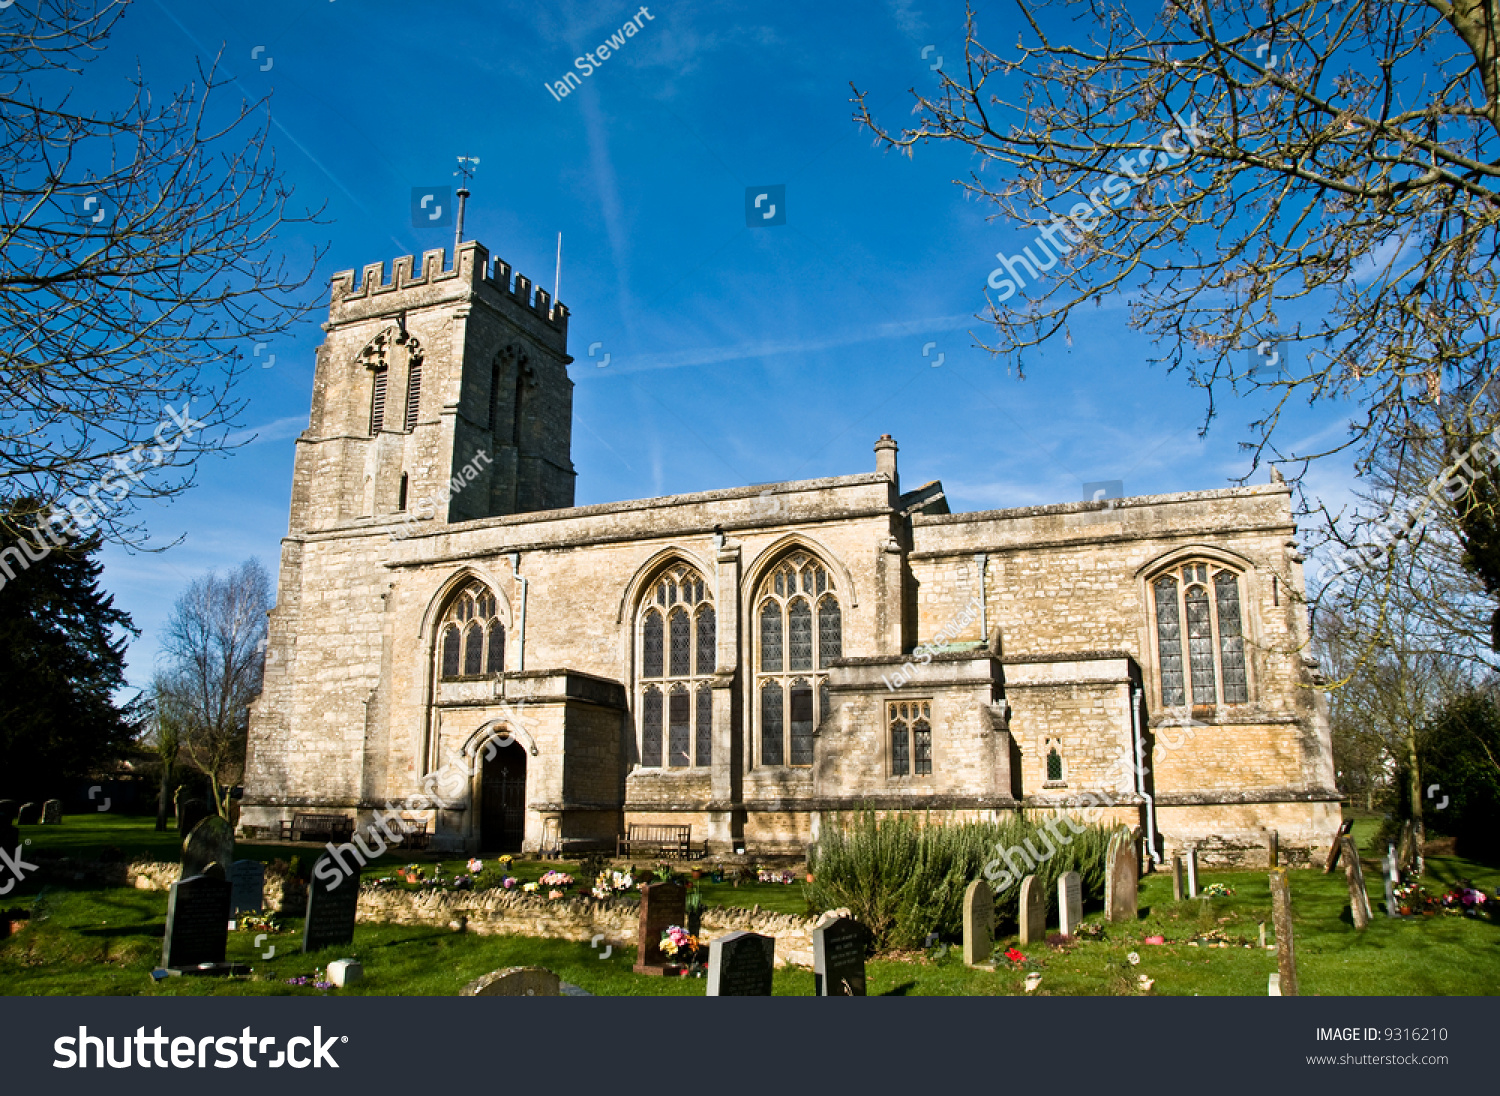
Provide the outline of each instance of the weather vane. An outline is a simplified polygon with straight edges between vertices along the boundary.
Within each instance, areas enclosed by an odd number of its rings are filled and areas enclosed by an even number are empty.
[[[458,200],[456,222],[454,253],[454,262],[457,263],[458,248],[462,240],[466,203],[470,193],[467,185],[480,165],[479,157],[457,156],[458,168],[453,174],[461,177],[461,184],[456,194]]]

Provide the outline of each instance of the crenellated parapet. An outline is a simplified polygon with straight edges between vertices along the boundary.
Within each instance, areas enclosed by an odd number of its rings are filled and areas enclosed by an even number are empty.
[[[394,259],[388,280],[384,263],[367,264],[356,284],[356,270],[339,271],[331,279],[330,314],[335,321],[347,313],[363,313],[375,309],[389,309],[400,305],[390,295],[415,294],[414,304],[431,303],[452,297],[476,293],[487,296],[496,295],[522,308],[565,336],[569,311],[565,305],[551,300],[551,295],[497,256],[492,262],[486,248],[475,240],[459,245],[455,266],[445,267],[446,253],[441,247],[423,252],[419,268],[411,254]]]

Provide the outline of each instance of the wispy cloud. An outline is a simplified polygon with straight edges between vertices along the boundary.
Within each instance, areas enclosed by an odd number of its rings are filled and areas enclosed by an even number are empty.
[[[275,419],[271,422],[232,433],[224,440],[227,446],[250,445],[296,437],[307,428],[309,419],[307,414]]]

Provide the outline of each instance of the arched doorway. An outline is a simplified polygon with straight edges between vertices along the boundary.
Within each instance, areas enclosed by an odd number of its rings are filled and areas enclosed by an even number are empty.
[[[497,750],[484,763],[481,776],[480,801],[481,810],[480,825],[481,848],[487,852],[517,852],[521,850],[524,836],[527,753],[519,743],[512,741]]]

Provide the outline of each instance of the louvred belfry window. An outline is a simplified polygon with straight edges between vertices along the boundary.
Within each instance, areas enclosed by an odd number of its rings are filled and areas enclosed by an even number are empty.
[[[759,765],[807,767],[814,762],[814,731],[832,712],[825,671],[832,661],[842,656],[842,615],[831,573],[820,560],[798,551],[775,565],[762,581],[756,595],[754,610],[758,640],[755,656]]]
[[[1242,577],[1238,572],[1206,561],[1180,564],[1151,582],[1153,599],[1161,702],[1165,707],[1247,703],[1249,698],[1241,593]]]
[[[496,596],[487,586],[476,580],[463,587],[451,601],[439,629],[439,670],[443,680],[501,673],[504,669],[506,631]]]
[[[638,658],[637,706],[640,722],[640,764],[644,767],[677,769],[700,768],[711,765],[713,728],[711,679],[715,669],[717,642],[716,619],[710,588],[696,569],[684,564],[669,567],[648,585],[637,614]]]

